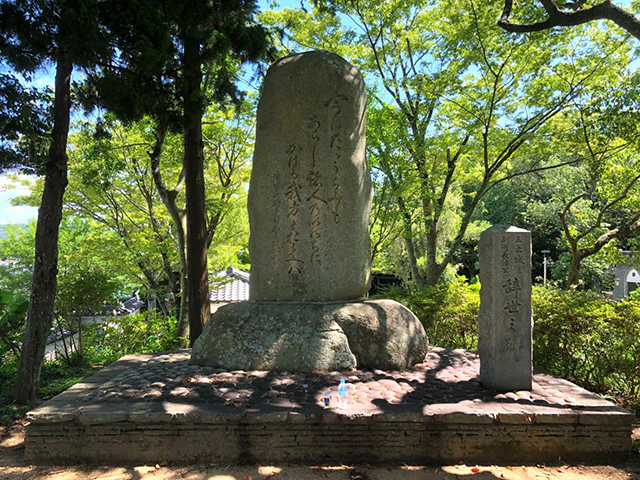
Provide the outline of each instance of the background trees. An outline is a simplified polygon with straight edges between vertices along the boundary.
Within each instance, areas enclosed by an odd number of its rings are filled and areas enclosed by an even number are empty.
[[[475,246],[480,232],[492,223],[511,223],[533,230],[535,274],[541,274],[541,250],[551,250],[555,279],[567,286],[594,286],[620,248],[636,251],[640,209],[638,202],[638,77],[633,69],[631,44],[626,33],[582,22],[579,12],[598,9],[581,3],[561,7],[544,0],[540,9],[523,7],[511,16],[525,27],[510,24],[511,3],[460,1],[450,2],[341,0],[259,13],[254,1],[215,2],[207,0],[73,2],[22,0],[1,2],[0,145],[2,168],[20,167],[47,174],[22,201],[41,207],[42,224],[35,248],[27,247],[31,237],[12,236],[25,249],[20,262],[10,264],[11,280],[0,279],[0,287],[12,291],[0,299],[3,325],[23,324],[19,307],[31,290],[35,291],[22,353],[25,363],[19,397],[33,399],[39,351],[54,318],[76,323],[78,305],[103,303],[108,295],[99,288],[77,297],[66,285],[55,295],[57,226],[64,214],[64,228],[74,226],[67,240],[88,258],[68,254],[60,276],[78,282],[82,273],[114,294],[134,287],[161,300],[175,298],[177,305],[157,303],[163,319],[177,318],[177,337],[195,339],[208,313],[208,272],[235,262],[248,264],[246,202],[260,70],[252,65],[264,59],[315,48],[329,49],[343,55],[364,73],[369,91],[367,145],[375,188],[371,226],[373,267],[400,277],[416,291],[434,291],[430,287],[464,283],[456,275],[464,274],[471,282],[477,274]],[[48,67],[59,69],[54,91],[36,89],[29,81],[30,72]],[[495,24],[495,16],[503,7],[506,13],[499,25],[513,32],[579,23],[575,28],[524,38],[505,31]],[[271,29],[278,52],[269,51],[267,29]],[[71,106],[81,104],[87,111],[70,116]],[[633,23],[619,23],[633,34]],[[72,89],[70,73],[78,80]]]
[[[537,39],[512,39],[494,26],[494,5],[465,2],[426,4],[414,1],[374,2],[356,0],[329,2],[331,13],[318,9],[308,12],[289,10],[263,13],[262,19],[283,30],[281,48],[285,51],[311,48],[332,48],[342,53],[365,73],[369,93],[368,126],[368,159],[375,172],[376,204],[386,205],[371,230],[387,242],[391,239],[382,225],[395,224],[395,235],[401,237],[411,278],[419,284],[435,285],[460,257],[460,249],[476,237],[483,218],[483,205],[487,194],[498,185],[528,174],[549,170],[576,163],[574,156],[557,154],[558,143],[550,140],[568,125],[552,119],[571,110],[579,97],[587,97],[613,81],[612,64],[624,71],[630,51],[615,37],[590,28]],[[390,198],[394,199],[394,208],[388,208]]]
[[[126,2],[115,0],[104,4],[105,21],[122,53],[114,62],[100,66],[92,80],[103,105],[125,119],[137,119],[149,114],[157,124],[155,155],[161,154],[163,140],[168,130],[183,134],[183,170],[186,204],[186,227],[187,293],[189,309],[189,339],[192,344],[200,333],[209,314],[207,260],[208,232],[205,198],[202,118],[212,101],[237,100],[241,95],[236,86],[236,77],[241,63],[257,61],[268,49],[268,38],[264,29],[252,20],[257,8],[255,0],[238,0],[223,2],[204,0],[176,0],[167,4],[160,2]],[[177,229],[184,228],[180,213],[165,195]],[[135,86],[141,84],[149,87],[145,92]],[[161,191],[168,191],[158,182]]]
[[[110,55],[109,47],[98,24],[97,2],[68,0],[53,1],[37,0],[21,0],[0,2],[0,54],[5,64],[10,66],[16,74],[29,74],[48,63],[55,64],[55,83],[52,110],[52,127],[47,159],[41,167],[46,173],[36,235],[35,261],[32,290],[19,368],[14,387],[15,400],[23,404],[32,402],[36,396],[47,334],[52,322],[56,288],[58,230],[62,213],[62,201],[67,181],[67,142],[71,104],[70,84],[74,65],[88,66]],[[20,149],[21,143],[18,138],[18,149],[14,150],[28,155],[31,151]],[[29,127],[28,135],[40,128]],[[23,162],[32,165],[35,159],[31,158]]]

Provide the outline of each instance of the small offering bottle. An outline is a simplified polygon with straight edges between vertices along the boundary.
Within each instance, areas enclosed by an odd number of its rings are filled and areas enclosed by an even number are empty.
[[[341,409],[346,409],[347,407],[347,387],[344,379],[341,379],[340,382],[338,389],[338,393],[339,407]]]
[[[324,408],[330,408],[331,406],[331,392],[332,391],[328,390],[324,392],[323,399]]]

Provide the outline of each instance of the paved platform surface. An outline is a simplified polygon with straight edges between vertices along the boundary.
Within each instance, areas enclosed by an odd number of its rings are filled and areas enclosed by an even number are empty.
[[[366,461],[452,461],[467,459],[542,461],[557,457],[587,459],[599,454],[606,456],[623,453],[631,448],[631,413],[567,381],[542,373],[535,373],[532,391],[502,393],[483,388],[479,381],[479,358],[468,351],[431,348],[424,363],[401,371],[365,371],[298,374],[257,371],[233,371],[190,365],[189,351],[127,356],[27,414],[31,423],[27,431],[26,454],[31,460],[98,461],[145,460],[150,450],[175,457],[169,460],[238,461],[273,460],[312,461],[315,454],[326,460],[340,461],[347,451]],[[343,377],[349,385],[348,405],[344,410],[337,407],[337,387]],[[95,454],[76,455],[78,447],[92,445]],[[194,453],[177,445],[186,441],[199,443]],[[323,406],[323,393],[332,391],[332,408]]]

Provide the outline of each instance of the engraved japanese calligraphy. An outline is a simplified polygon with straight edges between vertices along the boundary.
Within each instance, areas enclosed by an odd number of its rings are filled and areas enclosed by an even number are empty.
[[[532,329],[531,291],[531,253],[530,232],[513,227],[495,226],[482,233],[479,247],[481,283],[481,302],[479,320],[479,336],[478,345],[481,361],[481,380],[485,386],[501,390],[524,389],[531,389],[532,363],[531,333]]]
[[[368,220],[371,204],[371,179],[365,159],[365,122],[366,91],[362,77],[356,69],[337,55],[326,52],[311,52],[283,58],[271,66],[265,79],[263,92],[258,108],[255,149],[248,204],[250,227],[251,284],[250,297],[254,300],[342,300],[359,298],[367,293],[370,276],[370,246]],[[273,261],[274,256],[282,258],[281,262]]]

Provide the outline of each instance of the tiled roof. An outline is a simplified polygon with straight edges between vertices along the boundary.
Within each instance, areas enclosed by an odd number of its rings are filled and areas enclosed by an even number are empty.
[[[216,273],[211,280],[210,302],[235,302],[244,301],[249,299],[249,283],[250,273],[237,269],[230,265],[227,269]]]

